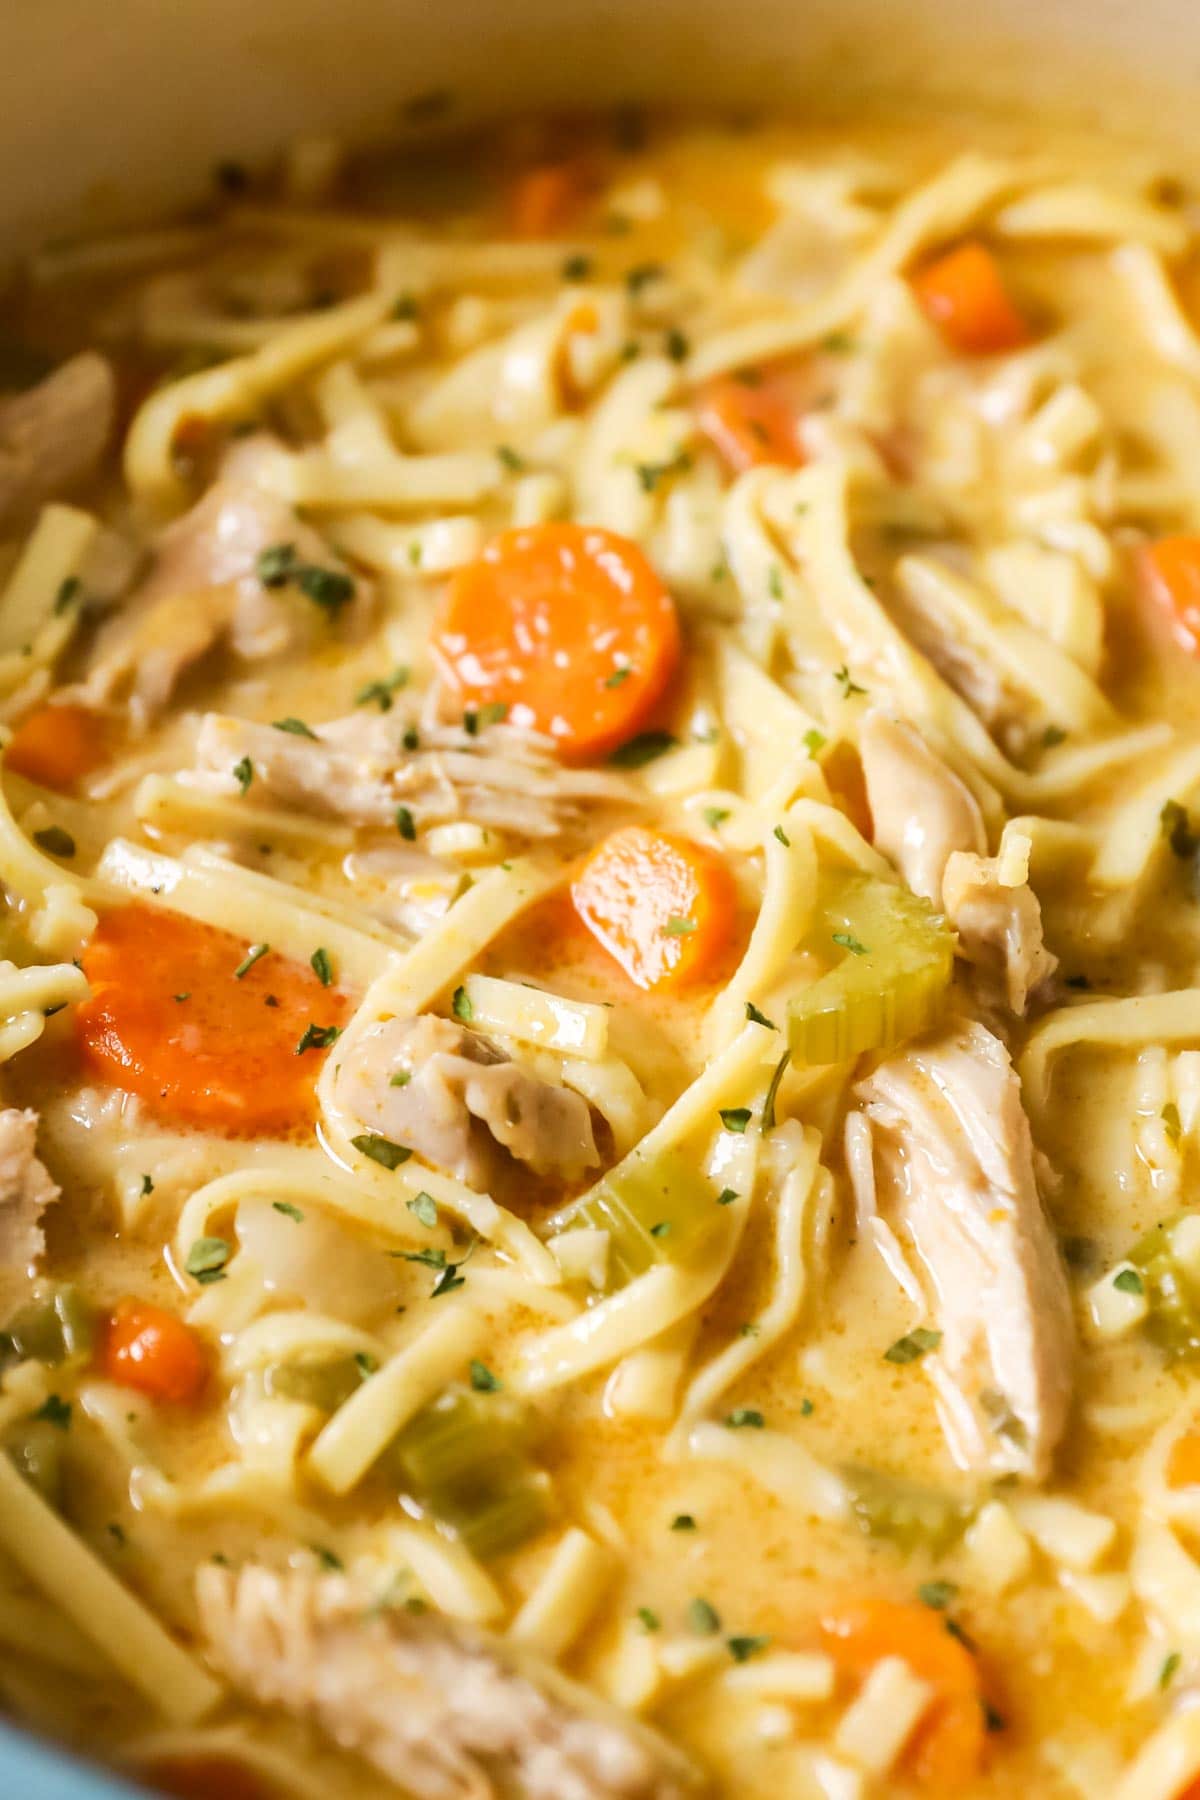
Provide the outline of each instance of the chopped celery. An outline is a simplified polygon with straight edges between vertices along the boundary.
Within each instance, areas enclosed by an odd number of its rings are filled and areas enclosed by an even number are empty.
[[[610,1287],[618,1287],[660,1262],[678,1262],[695,1253],[720,1222],[715,1187],[692,1160],[676,1149],[668,1149],[647,1162],[631,1155],[590,1190],[549,1221],[552,1232],[582,1226],[605,1231],[609,1238],[608,1274]]]
[[[859,1466],[850,1466],[841,1471],[849,1492],[852,1513],[863,1532],[870,1537],[886,1539],[907,1553],[920,1548],[939,1556],[949,1549],[963,1532],[971,1517],[971,1509],[945,1493]]]
[[[474,1555],[486,1559],[514,1548],[540,1531],[551,1516],[552,1492],[549,1479],[543,1472],[533,1470],[521,1459],[515,1457],[490,1467],[486,1483],[432,1490],[427,1497],[428,1508],[436,1518],[454,1532]]]
[[[527,1409],[503,1395],[477,1393],[464,1387],[452,1386],[416,1414],[394,1439],[389,1456],[399,1475],[421,1492],[448,1487],[479,1472],[483,1467],[522,1450],[531,1435],[532,1419]]]
[[[264,1385],[268,1396],[291,1400],[313,1406],[328,1414],[336,1411],[360,1385],[369,1371],[360,1360],[351,1355],[321,1362],[281,1362],[268,1365],[264,1373]]]
[[[20,1474],[56,1509],[61,1505],[63,1494],[64,1433],[53,1424],[29,1418],[19,1426],[6,1441],[4,1448]]]
[[[548,1476],[533,1467],[525,1454],[536,1424],[530,1410],[505,1396],[453,1386],[420,1411],[394,1439],[384,1463],[435,1519],[452,1531],[476,1555],[487,1558],[504,1552],[540,1530],[550,1513],[551,1488]]]
[[[865,1052],[889,1048],[933,1025],[941,1011],[953,971],[954,935],[945,921],[928,903],[900,885],[854,871],[838,871],[823,877],[814,924],[801,948],[824,957],[841,952],[835,966],[788,1002],[788,1043],[796,1063],[821,1066],[846,1060]]]
[[[56,1366],[75,1359],[81,1360],[91,1355],[94,1339],[94,1314],[73,1285],[66,1284],[54,1288],[44,1296],[27,1304],[10,1321],[0,1339],[9,1355],[18,1360],[30,1359]]]
[[[1181,1225],[1193,1215],[1181,1214],[1156,1225],[1139,1240],[1128,1257],[1141,1276],[1148,1309],[1143,1325],[1147,1335],[1173,1358],[1182,1359],[1200,1356],[1200,1266],[1194,1267],[1180,1255],[1176,1236]]]

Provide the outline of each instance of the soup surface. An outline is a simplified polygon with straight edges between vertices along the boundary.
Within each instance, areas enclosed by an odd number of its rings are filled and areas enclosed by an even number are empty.
[[[208,1797],[847,1800],[926,1794],[1196,1800],[1200,1784],[1200,980],[1200,360],[1197,210],[1184,172],[1155,152],[925,121],[822,126],[541,124],[436,155],[415,145],[355,162],[324,141],[299,144],[269,176],[223,167],[212,204],[169,230],[46,247],[5,302],[0,410],[0,949],[0,1696],[7,1712],[169,1793]]]

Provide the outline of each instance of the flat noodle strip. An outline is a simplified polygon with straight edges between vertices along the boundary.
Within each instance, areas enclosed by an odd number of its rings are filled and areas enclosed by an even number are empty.
[[[687,373],[695,380],[768,361],[803,350],[854,322],[876,284],[889,273],[902,269],[927,246],[950,239],[979,219],[1019,182],[1015,168],[970,152],[958,159],[898,205],[875,242],[832,289],[819,298],[776,319],[732,327],[700,344],[690,360]]]
[[[407,953],[408,943],[346,906],[238,866],[210,852],[194,847],[177,860],[119,838],[108,844],[96,873],[111,893],[135,894],[149,905],[160,904],[244,938],[248,942],[268,942],[275,951],[305,963],[319,945],[326,947],[343,982],[364,988],[377,977],[381,966]]]
[[[193,1723],[216,1707],[223,1690],[165,1631],[151,1613],[124,1587],[28,1485],[5,1456],[0,1456],[0,1544],[33,1584],[46,1593],[83,1634],[158,1711],[179,1723]]]
[[[188,499],[188,487],[173,465],[172,448],[184,420],[197,418],[215,423],[251,414],[266,398],[348,349],[384,318],[393,300],[389,293],[375,292],[327,310],[313,318],[284,326],[260,350],[172,383],[149,396],[135,416],[125,440],[124,472],[131,491],[163,508],[181,509]]]
[[[1064,1050],[1074,1047],[1125,1050],[1147,1043],[1184,1042],[1200,1039],[1200,989],[1189,988],[1172,992],[1099,1001],[1061,1008],[1044,1020],[1032,1031],[1018,1065],[1027,1100],[1036,1112],[1046,1109],[1051,1099],[1051,1065]]]

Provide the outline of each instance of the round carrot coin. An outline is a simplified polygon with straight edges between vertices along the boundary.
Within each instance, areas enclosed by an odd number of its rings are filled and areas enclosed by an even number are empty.
[[[110,1380],[145,1393],[158,1400],[180,1405],[196,1400],[208,1380],[208,1362],[200,1341],[192,1330],[174,1314],[149,1303],[130,1298],[120,1301],[109,1319],[100,1350],[100,1367]]]
[[[84,1063],[100,1079],[139,1096],[153,1113],[178,1122],[237,1135],[282,1135],[312,1120],[315,1080],[323,1054],[349,1013],[349,996],[325,985],[307,968],[224,932],[167,910],[134,905],[104,915],[81,961],[93,991],[75,1014]]]
[[[736,913],[736,889],[725,862],[704,847],[684,837],[631,827],[615,832],[593,852],[572,887],[572,899],[578,916],[634,983],[643,988],[703,978],[720,965],[731,941]]]
[[[491,541],[479,558],[452,577],[435,627],[433,645],[442,673],[468,712],[495,707],[514,724],[549,735],[567,756],[581,759],[604,755],[635,734],[663,695],[679,661],[680,633],[673,599],[637,545],[613,532],[567,522],[506,530]]]

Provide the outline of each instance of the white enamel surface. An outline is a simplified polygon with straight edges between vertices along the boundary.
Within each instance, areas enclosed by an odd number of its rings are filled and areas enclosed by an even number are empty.
[[[975,0],[955,7],[936,0],[624,0],[230,0],[40,0],[0,0],[0,129],[4,177],[0,185],[0,238],[11,245],[78,221],[81,204],[93,219],[135,214],[199,190],[220,155],[262,155],[288,136],[334,128],[356,138],[395,130],[406,99],[440,89],[455,95],[454,118],[626,98],[763,105],[872,87],[915,97],[927,92],[1019,100],[1112,125],[1121,114],[1145,114],[1150,92],[1156,126],[1194,132],[1192,99],[1200,62],[1200,10],[1193,0]]]

